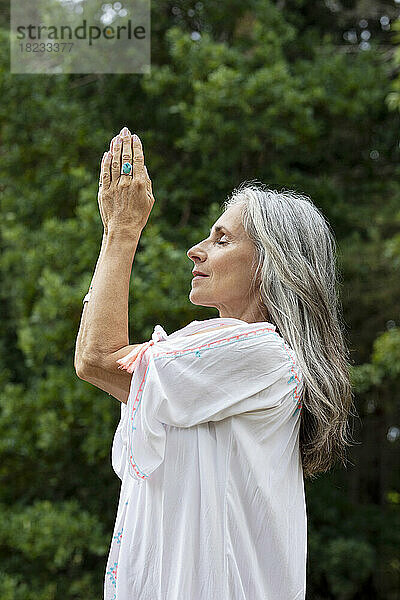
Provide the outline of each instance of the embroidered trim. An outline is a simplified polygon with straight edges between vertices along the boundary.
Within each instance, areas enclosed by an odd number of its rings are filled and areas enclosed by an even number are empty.
[[[113,536],[113,539],[116,539],[116,543],[119,544],[121,543],[122,534],[123,532],[123,527],[122,529],[119,533],[118,531],[117,534]]]
[[[287,383],[290,384],[297,380],[296,388],[295,386],[292,394],[293,400],[296,404],[296,408],[291,416],[294,416],[298,411],[302,412],[301,411],[303,407],[302,398],[302,394],[298,392],[298,386],[302,384],[303,382],[302,378],[299,377],[299,373],[295,370],[296,362],[293,355],[293,351],[288,347],[284,340],[283,345],[292,363],[291,370],[292,374]]]
[[[114,568],[111,567],[111,565],[108,571],[107,570],[107,575],[109,575],[111,582],[114,587],[116,587],[116,581],[117,575],[118,563],[116,562],[114,562]]]
[[[262,329],[255,330],[245,333],[239,334],[226,338],[224,338],[183,350],[167,351],[161,351],[154,354],[154,359],[168,357],[178,358],[190,352],[195,352],[201,349],[212,349],[216,346],[222,346],[239,341],[239,338],[244,338],[248,337],[252,334],[257,334],[251,337],[260,337],[264,335],[268,335],[272,333],[277,335],[274,329],[268,328],[260,328]],[[263,332],[270,332],[267,334]]]
[[[134,421],[136,417],[136,413],[140,403],[143,392],[145,380],[146,380],[147,374],[149,368],[149,364],[148,364],[145,371],[144,375],[140,384],[132,407],[131,416],[132,426],[131,424],[132,430],[135,430]],[[138,478],[145,479],[150,475],[145,474],[139,467],[134,460],[133,455],[132,448],[130,448],[130,453],[129,460],[132,467]]]

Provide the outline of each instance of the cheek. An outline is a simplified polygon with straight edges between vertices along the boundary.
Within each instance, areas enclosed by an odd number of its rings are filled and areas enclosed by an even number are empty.
[[[231,280],[237,276],[237,268],[236,264],[237,260],[237,254],[231,248],[223,247],[216,250],[220,251],[215,252],[210,262],[211,266],[211,272],[214,279],[223,280]]]
[[[251,280],[251,258],[249,261],[248,253],[238,252],[237,249],[231,248],[230,251],[226,250],[214,259],[212,271],[216,278],[220,281],[224,280],[241,293],[249,288]]]
[[[227,276],[229,274],[230,279],[241,292],[248,290],[253,279],[252,255],[246,252],[233,252],[231,255],[226,255],[224,263],[224,269]]]

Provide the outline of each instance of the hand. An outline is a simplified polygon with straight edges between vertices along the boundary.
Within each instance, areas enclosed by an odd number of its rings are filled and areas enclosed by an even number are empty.
[[[152,208],[155,201],[152,191],[152,184],[145,165],[142,145],[138,136],[133,136],[125,126],[118,136],[114,137],[110,145],[110,151],[105,153],[102,158],[98,197],[99,208],[106,236],[110,230],[125,233],[141,231],[145,226]],[[121,174],[122,165],[126,162],[133,164],[133,169],[130,175]]]

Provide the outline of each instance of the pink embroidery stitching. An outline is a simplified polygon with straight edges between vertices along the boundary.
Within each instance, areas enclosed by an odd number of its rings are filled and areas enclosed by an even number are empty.
[[[283,345],[289,357],[292,362],[291,370],[292,376],[289,378],[288,383],[289,384],[294,381],[297,381],[299,385],[302,383],[295,369],[296,363],[285,342],[284,341]],[[296,414],[297,410],[302,411],[302,398],[301,393],[299,396],[298,390],[298,386],[297,384],[293,392],[293,396],[296,403],[296,408],[293,414]]]

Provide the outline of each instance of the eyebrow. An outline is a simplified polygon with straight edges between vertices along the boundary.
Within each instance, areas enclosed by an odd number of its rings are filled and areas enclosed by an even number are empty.
[[[232,235],[230,231],[228,230],[223,226],[215,226],[210,229],[210,235],[212,234],[213,228],[216,233],[218,233],[224,229],[229,235]]]

